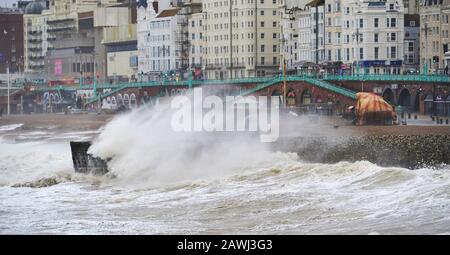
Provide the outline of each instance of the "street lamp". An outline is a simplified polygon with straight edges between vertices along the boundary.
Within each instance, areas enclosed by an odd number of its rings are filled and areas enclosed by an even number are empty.
[[[359,46],[360,36],[362,36],[362,33],[359,32],[359,28],[357,28],[355,33],[352,34],[352,38],[355,39],[356,39],[357,47],[356,53],[357,61],[357,72],[358,76],[360,73],[360,69],[359,71],[360,65],[360,60],[359,56],[360,54],[360,50]]]
[[[425,34],[425,54],[423,74],[428,75],[428,25],[426,19],[426,14],[422,19],[422,23],[424,24],[424,28],[421,29],[424,30]]]
[[[233,8],[233,0],[230,0],[230,7],[229,11],[230,19],[230,79],[233,79],[233,17],[233,11],[239,10],[237,8]]]
[[[10,80],[10,75],[9,62],[7,62],[7,68],[6,66],[7,70],[7,114],[9,117],[10,113],[10,85],[11,87]]]

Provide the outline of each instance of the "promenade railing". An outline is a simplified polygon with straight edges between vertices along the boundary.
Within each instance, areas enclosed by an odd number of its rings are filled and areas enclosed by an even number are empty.
[[[450,76],[446,75],[395,75],[379,74],[381,75],[373,74],[349,75],[329,75],[325,74],[323,77],[324,80],[333,81],[405,81],[428,82],[450,83]]]

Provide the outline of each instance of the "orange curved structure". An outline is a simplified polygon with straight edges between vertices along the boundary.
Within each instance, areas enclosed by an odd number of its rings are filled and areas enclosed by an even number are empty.
[[[357,125],[366,125],[370,124],[387,125],[391,125],[396,124],[396,120],[397,118],[394,107],[384,100],[381,96],[371,93],[357,93],[356,96],[357,96],[356,109]]]

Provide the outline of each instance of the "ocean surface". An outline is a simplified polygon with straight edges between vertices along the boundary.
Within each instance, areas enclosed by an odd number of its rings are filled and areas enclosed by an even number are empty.
[[[130,114],[113,121],[103,130],[67,132],[48,129],[22,130],[20,125],[0,126],[0,234],[364,234],[450,234],[450,168],[413,170],[381,167],[365,161],[352,163],[342,162],[336,164],[304,163],[300,155],[270,151],[261,146],[239,139],[225,142],[219,139],[165,135],[164,125],[159,126],[147,121],[148,117]],[[92,152],[98,156],[115,157],[110,163],[111,173],[105,176],[80,175],[73,172],[69,140],[95,140]],[[41,185],[51,181],[52,185]]]

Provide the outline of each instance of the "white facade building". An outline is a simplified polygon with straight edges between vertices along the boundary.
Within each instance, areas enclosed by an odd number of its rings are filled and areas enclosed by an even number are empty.
[[[345,0],[326,0],[325,5],[319,6],[319,38],[318,45],[316,45],[316,28],[315,7],[310,8],[310,18],[309,23],[304,15],[299,18],[298,26],[299,36],[299,62],[316,62],[316,51],[320,54],[318,62],[329,72],[338,73],[373,73],[377,74],[394,73],[401,73],[403,65],[404,31],[404,9],[402,1],[390,0],[383,1],[377,0]],[[309,34],[308,30],[308,24],[310,28]]]
[[[396,74],[401,73],[401,69],[403,64],[404,18],[404,10],[402,2],[393,0],[381,1],[372,1],[350,0],[348,1],[342,1],[343,16],[344,56],[344,63],[349,64],[353,66],[353,72],[358,72],[362,73],[362,68],[366,72],[378,74],[387,74],[391,73]]]
[[[198,68],[202,69],[204,67],[203,54],[203,49],[204,45],[203,40],[204,33],[203,28],[203,13],[196,13],[191,15],[188,23],[189,23],[188,33],[189,37],[190,44],[189,57],[190,68]]]
[[[157,14],[150,0],[146,6],[142,5],[138,6],[138,22],[137,26],[138,48],[138,73],[150,79],[157,79],[162,74],[170,72],[181,72],[181,69],[185,68],[183,64],[185,56],[183,44],[187,43],[187,37],[185,31],[187,24],[187,20],[186,15],[182,15],[182,8],[171,8],[167,9],[160,4],[161,11]]]

